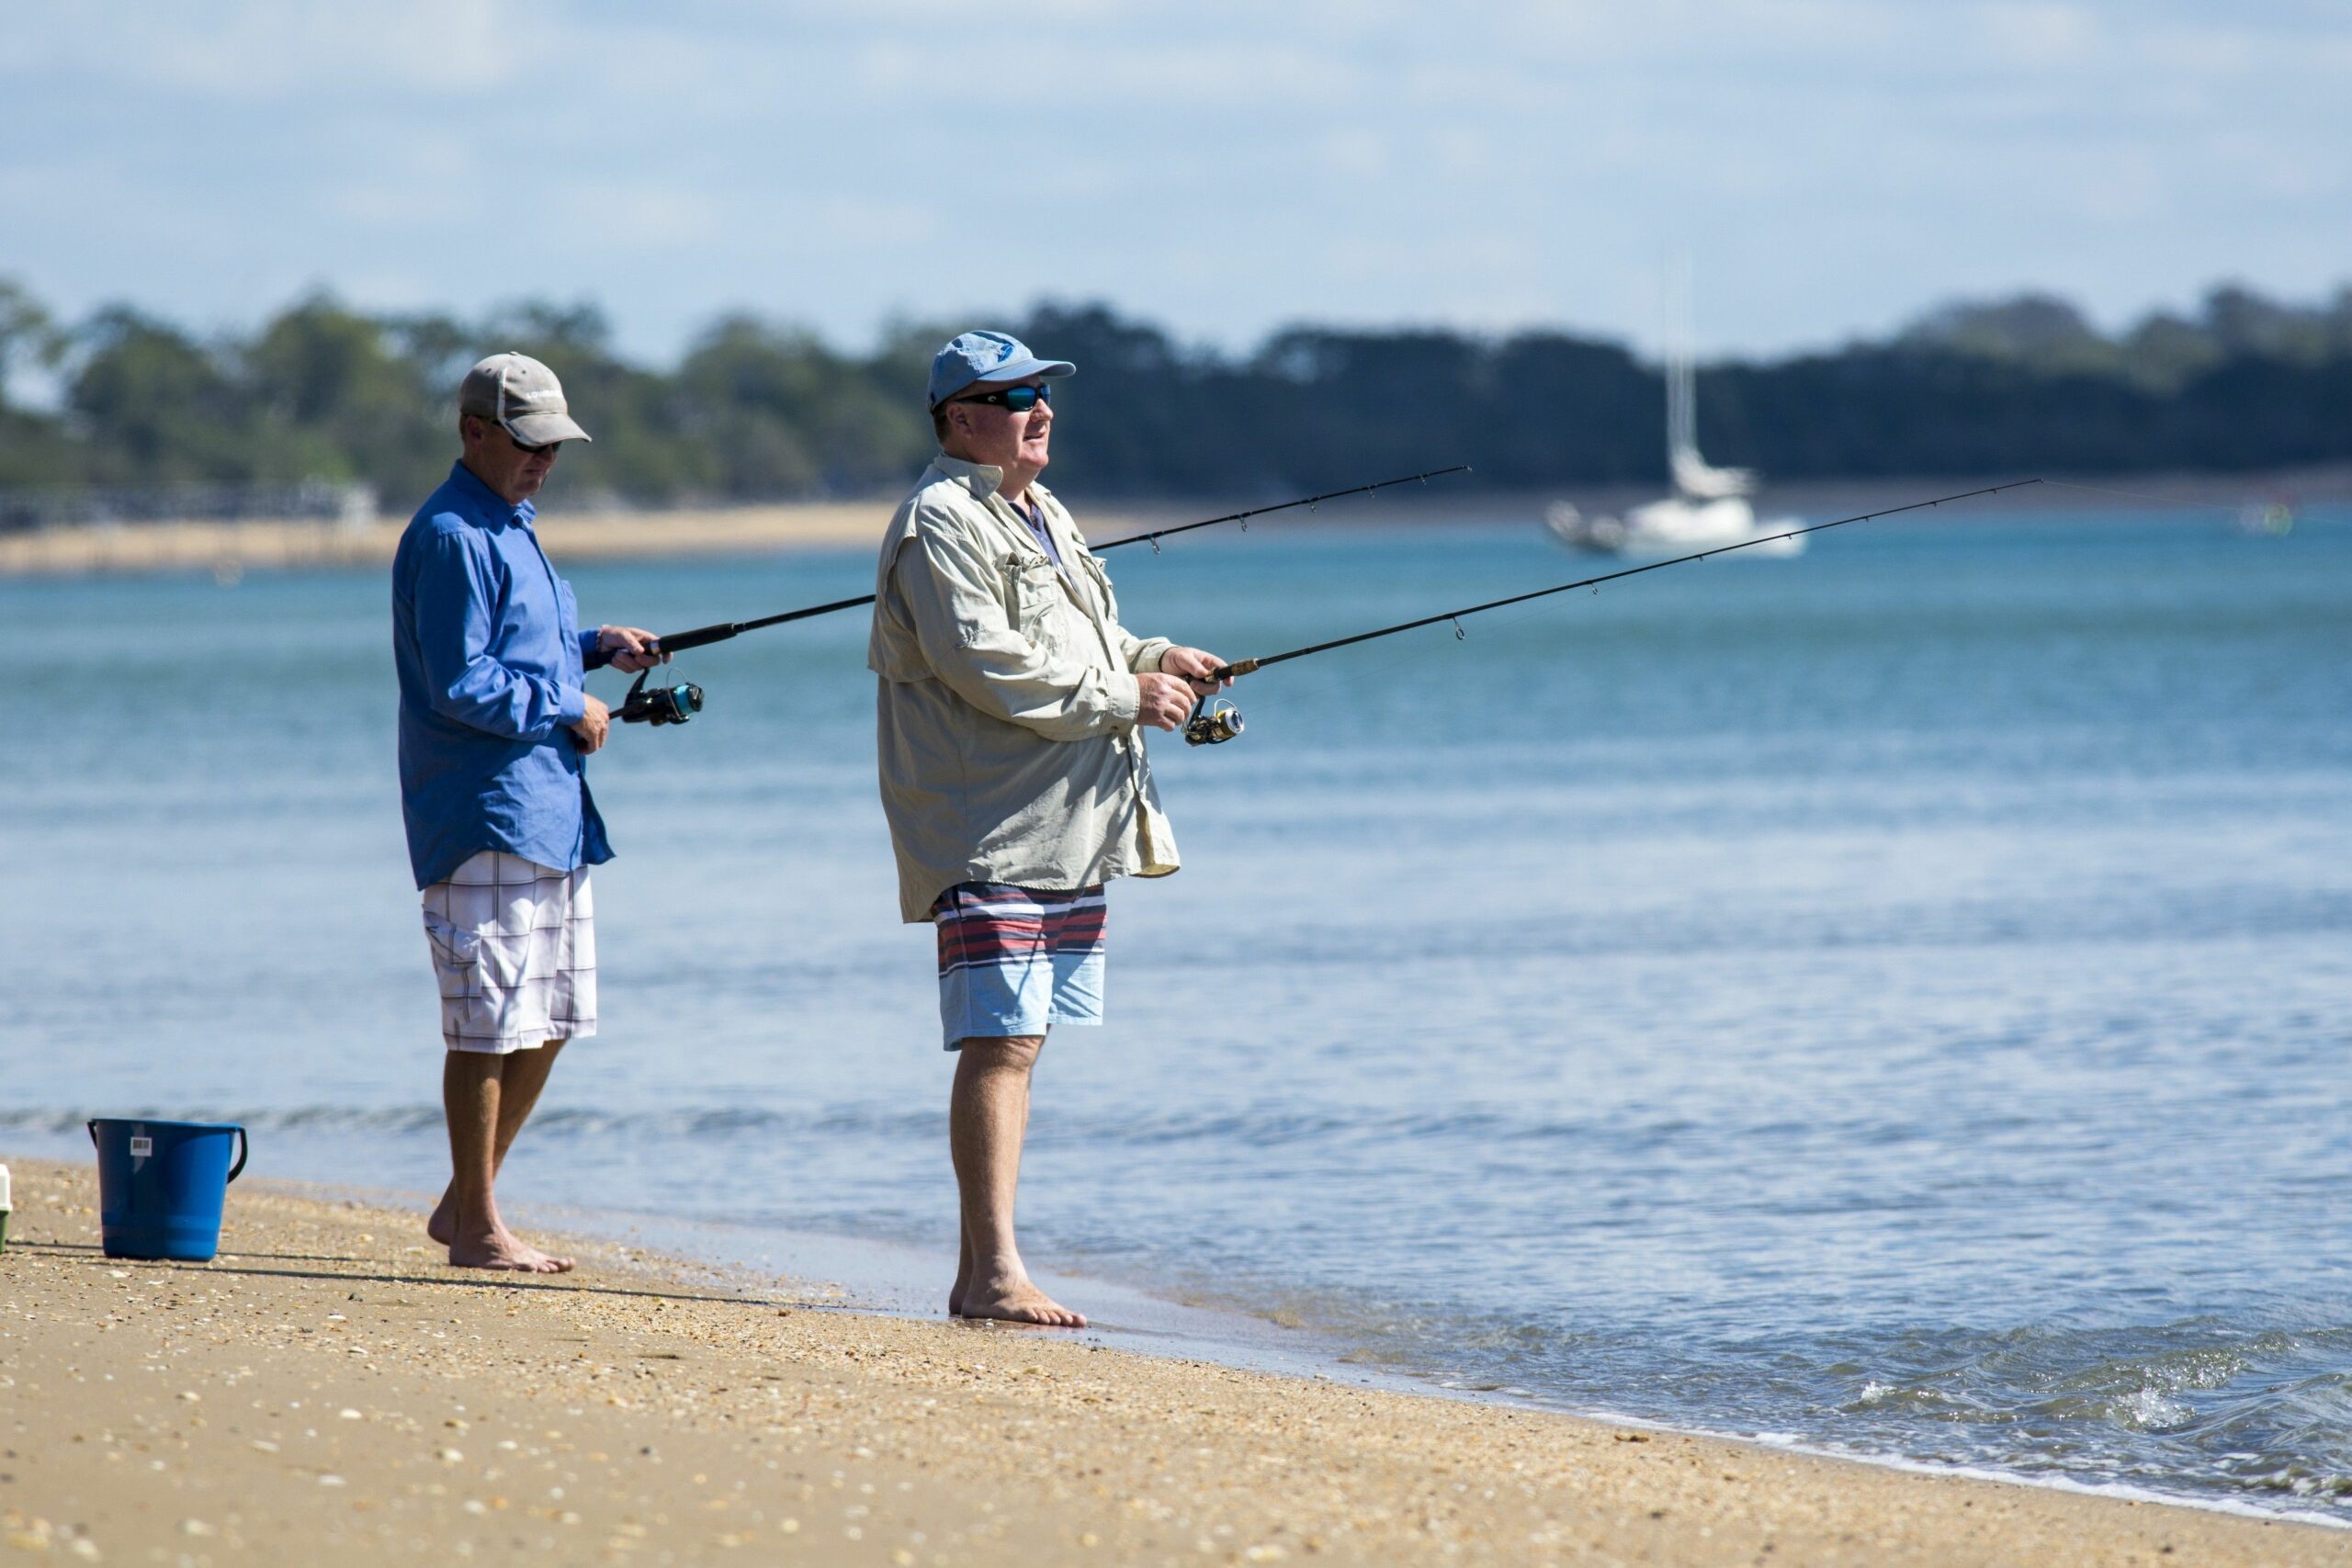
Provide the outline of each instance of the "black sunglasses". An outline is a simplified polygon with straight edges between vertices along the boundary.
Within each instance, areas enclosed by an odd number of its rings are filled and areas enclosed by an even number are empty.
[[[1042,385],[1020,385],[969,396],[951,399],[950,402],[1000,405],[1013,412],[1027,412],[1039,402],[1050,403],[1050,387]]]

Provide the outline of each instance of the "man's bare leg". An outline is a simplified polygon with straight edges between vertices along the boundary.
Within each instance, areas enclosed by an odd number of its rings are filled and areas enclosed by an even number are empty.
[[[492,1167],[493,1182],[519,1131],[532,1112],[548,1077],[555,1057],[567,1041],[553,1038],[537,1050],[518,1051],[498,1058],[501,1064],[497,1125]],[[452,1179],[427,1222],[428,1237],[445,1247],[451,1245],[456,1237],[456,1185]]]
[[[523,1243],[505,1228],[496,1210],[494,1195],[497,1136],[502,1103],[503,1058],[490,1054],[453,1051],[446,1053],[444,1085],[445,1111],[450,1136],[456,1210],[456,1232],[448,1251],[452,1266],[543,1273],[564,1272],[572,1267],[571,1259],[552,1258]]]
[[[959,1257],[956,1275],[948,1302],[948,1313],[951,1317],[962,1315],[962,1305],[972,1275],[973,1253],[970,1224],[964,1217],[964,1205],[959,1190]],[[1029,1111],[1029,1096],[1032,1075],[1024,1075],[1021,1081],[1019,1124],[1024,1134]]]
[[[1031,1073],[1044,1041],[1040,1036],[965,1038],[959,1055],[951,1102],[951,1151],[959,1190],[965,1252],[950,1309],[958,1315],[1067,1327],[1085,1327],[1084,1316],[1052,1301],[1030,1280],[1015,1245],[1013,1218],[1020,1161],[1028,1112]]]

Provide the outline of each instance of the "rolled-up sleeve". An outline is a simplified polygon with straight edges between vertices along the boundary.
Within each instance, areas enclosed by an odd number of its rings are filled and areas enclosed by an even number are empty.
[[[892,571],[898,592],[927,664],[958,696],[986,714],[1023,727],[1048,739],[1073,740],[1120,733],[1133,727],[1139,709],[1139,686],[1133,672],[1104,669],[1077,650],[1050,649],[1030,639],[1013,625],[996,586],[997,570],[957,529],[919,527],[899,551]]]
[[[1164,637],[1139,638],[1115,624],[1112,628],[1116,639],[1116,645],[1130,671],[1134,673],[1156,673],[1161,671],[1161,656],[1173,645],[1171,640]]]
[[[584,716],[584,693],[547,677],[516,671],[488,652],[492,632],[492,589],[486,562],[456,534],[441,533],[430,540],[420,556],[414,588],[414,622],[419,656],[431,705],[437,713],[471,728],[511,739],[538,740]]]

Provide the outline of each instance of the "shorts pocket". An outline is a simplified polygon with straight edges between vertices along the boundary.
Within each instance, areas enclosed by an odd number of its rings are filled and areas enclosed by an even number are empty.
[[[480,998],[512,989],[525,983],[528,973],[531,940],[528,932],[509,937],[464,929],[427,910],[422,918],[437,972],[443,978],[443,996]]]
[[[444,1000],[477,998],[482,994],[481,962],[481,940],[479,933],[460,928],[428,910],[423,913],[423,921]]]

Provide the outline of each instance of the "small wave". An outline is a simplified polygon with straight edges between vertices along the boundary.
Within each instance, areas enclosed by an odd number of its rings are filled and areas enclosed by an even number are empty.
[[[696,1138],[762,1134],[943,1134],[944,1111],[905,1111],[861,1108],[791,1111],[718,1107],[633,1111],[556,1106],[540,1111],[531,1122],[534,1138],[621,1133]],[[445,1114],[436,1103],[370,1107],[322,1105],[268,1108],[196,1107],[107,1109],[103,1114],[110,1119],[235,1122],[255,1132],[402,1135],[443,1133]],[[0,1111],[0,1132],[67,1136],[80,1132],[94,1112],[79,1109],[16,1108]]]

